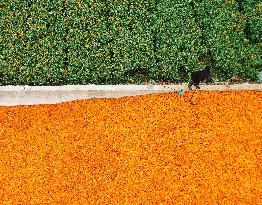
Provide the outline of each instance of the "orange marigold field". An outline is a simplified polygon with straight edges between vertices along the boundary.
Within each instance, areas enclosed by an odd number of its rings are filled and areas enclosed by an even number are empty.
[[[196,91],[192,99],[193,104],[189,103],[192,92],[181,95],[174,93],[155,94],[115,99],[84,100],[52,105],[44,105],[5,107],[0,107],[0,204],[6,204],[144,204],[223,204],[245,204],[250,205],[262,203],[261,192],[262,179],[261,158],[262,142],[262,92],[254,91],[236,91],[232,92],[204,91]]]

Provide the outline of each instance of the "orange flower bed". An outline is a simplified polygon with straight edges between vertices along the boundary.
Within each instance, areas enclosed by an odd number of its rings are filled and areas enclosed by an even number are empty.
[[[237,91],[233,92],[203,91],[196,91],[192,99],[193,104],[188,103],[193,93],[188,92],[181,96],[175,93],[156,94],[115,99],[84,100],[52,105],[44,105],[5,107],[0,107],[0,204],[138,204],[249,204],[257,204],[262,203],[261,194],[262,173],[261,169],[262,109],[262,93],[257,91]]]

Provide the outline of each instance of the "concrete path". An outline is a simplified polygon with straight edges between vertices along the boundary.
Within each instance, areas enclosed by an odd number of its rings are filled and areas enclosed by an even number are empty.
[[[140,95],[156,93],[170,92],[174,92],[184,87],[180,85],[67,85],[65,86],[0,86],[0,106],[32,105],[35,104],[52,104],[71,101],[75,100],[97,98],[116,98],[120,97]],[[247,83],[243,84],[239,84],[227,86],[225,84],[215,85],[200,85],[201,90],[223,90],[227,91],[234,90],[255,90],[262,91],[262,84],[250,84]]]

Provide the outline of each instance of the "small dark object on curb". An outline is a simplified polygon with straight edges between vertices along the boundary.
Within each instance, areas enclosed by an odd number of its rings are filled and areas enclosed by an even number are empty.
[[[230,84],[239,83],[243,82],[242,81],[240,77],[238,76],[234,77],[232,77],[229,81]]]
[[[199,83],[205,80],[206,80],[206,81],[211,79],[211,71],[209,66],[207,66],[204,70],[198,71],[193,72],[191,75],[191,80],[188,86],[189,89],[192,90],[192,85],[193,85],[197,88],[195,89],[200,89]]]

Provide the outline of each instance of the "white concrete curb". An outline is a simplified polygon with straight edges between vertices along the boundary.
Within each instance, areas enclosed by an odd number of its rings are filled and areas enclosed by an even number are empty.
[[[130,96],[142,95],[156,93],[170,92],[174,92],[181,88],[186,90],[186,84],[180,85],[154,85],[149,85],[76,85],[54,86],[0,86],[0,106],[12,106],[23,105],[46,104],[54,104],[58,103],[71,101],[76,100],[98,98],[116,98]],[[262,91],[262,84],[241,84],[231,85],[227,86],[222,84],[223,85],[200,85],[201,90],[218,90],[222,91],[243,90],[253,90]]]
[[[180,86],[178,85],[156,85],[150,84],[152,85],[74,85],[54,86],[26,86],[28,85],[22,86],[0,86],[0,92],[3,91],[21,91],[25,90],[32,91],[83,91],[131,91],[160,90],[171,90]]]
[[[53,86],[26,86],[28,85],[22,86],[0,86],[0,92],[9,91],[44,91],[166,91],[173,90],[184,87],[184,83],[183,85],[170,84],[172,85],[158,85],[151,84],[147,85],[75,85]],[[223,84],[211,85],[201,85],[201,90],[256,90],[262,90],[262,84],[256,84],[242,83],[244,84],[239,84],[229,85],[228,87]]]

